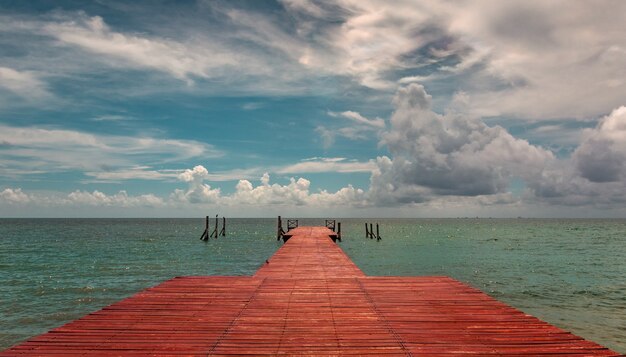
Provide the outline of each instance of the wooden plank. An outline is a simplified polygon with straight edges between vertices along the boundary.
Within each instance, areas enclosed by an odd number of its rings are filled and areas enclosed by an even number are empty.
[[[425,356],[478,355],[549,356],[559,355],[616,356],[616,352],[562,330],[513,308],[469,286],[448,277],[367,277],[328,236],[333,232],[325,227],[300,227],[290,231],[293,235],[253,277],[191,277],[175,278],[4,351],[1,356],[35,355],[42,356],[88,355],[92,356],[189,355],[317,355]]]
[[[255,273],[255,277],[300,278],[318,278],[322,279],[336,277],[342,277],[365,276],[363,272],[358,268],[339,246],[332,242],[329,236],[333,232],[325,227],[299,227],[288,232],[293,235],[267,262]]]

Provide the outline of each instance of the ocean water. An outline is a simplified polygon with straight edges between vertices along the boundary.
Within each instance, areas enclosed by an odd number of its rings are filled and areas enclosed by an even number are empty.
[[[473,285],[494,297],[560,327],[624,353],[626,349],[626,220],[475,219],[342,219],[343,242],[339,244],[367,275],[447,275]],[[183,275],[250,275],[282,245],[275,240],[275,219],[228,219],[228,236],[204,242],[199,240],[204,224],[203,219],[0,219],[0,350],[103,307],[164,280]],[[382,240],[378,241],[364,238],[364,222],[380,223]],[[324,225],[323,219],[300,219],[300,225]]]

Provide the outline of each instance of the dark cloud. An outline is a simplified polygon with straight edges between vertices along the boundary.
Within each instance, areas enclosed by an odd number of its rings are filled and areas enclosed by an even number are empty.
[[[603,208],[613,208],[626,202],[626,155],[626,106],[614,110],[607,116],[601,119],[596,128],[584,130],[582,142],[574,152],[571,158],[562,160],[543,172],[539,178],[528,183],[529,192],[531,196],[528,200],[537,200],[555,205],[580,206],[591,206]]]
[[[399,89],[394,100],[395,110],[390,120],[391,128],[382,138],[392,155],[392,159],[384,158],[378,160],[379,172],[372,179],[374,195],[380,199],[385,193],[393,197],[397,201],[423,201],[430,195],[450,195],[469,196],[488,195],[506,192],[512,178],[517,177],[527,180],[533,180],[540,175],[546,165],[555,159],[549,151],[530,145],[527,141],[515,138],[503,128],[498,126],[490,127],[478,119],[465,116],[453,110],[443,115],[435,113],[431,108],[432,98],[421,85],[411,84]]]
[[[581,176],[593,182],[614,182],[619,180],[624,167],[625,158],[623,153],[614,151],[612,140],[589,139],[578,148],[575,155],[577,167],[580,172]]]
[[[620,107],[606,117],[602,119],[597,128],[586,130],[584,139],[582,143],[574,153],[573,158],[580,175],[590,181],[599,183],[606,182],[615,182],[624,179],[624,168],[626,164],[626,107]]]

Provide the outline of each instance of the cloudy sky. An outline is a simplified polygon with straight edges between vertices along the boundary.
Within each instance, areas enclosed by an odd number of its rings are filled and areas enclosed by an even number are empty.
[[[119,216],[198,216],[219,213],[229,216],[374,216],[427,217],[485,216],[504,217],[622,217],[626,215],[626,48],[625,1],[386,1],[356,0],[316,1],[67,1],[0,1],[0,217]]]

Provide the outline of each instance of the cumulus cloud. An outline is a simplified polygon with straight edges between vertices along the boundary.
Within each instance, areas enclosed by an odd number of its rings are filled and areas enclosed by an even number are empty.
[[[421,207],[440,208],[498,206],[513,210],[525,207],[529,215],[528,207],[593,207],[601,209],[619,209],[626,201],[626,114],[626,107],[621,106],[599,120],[597,127],[582,130],[582,140],[570,158],[556,158],[550,151],[514,137],[502,127],[487,125],[479,119],[470,117],[452,109],[441,115],[431,111],[431,99],[421,85],[412,84],[399,90],[394,100],[395,110],[390,121],[390,130],[384,133],[382,141],[390,151],[392,157],[378,157],[372,174],[368,200],[373,204],[392,206],[417,204]],[[513,181],[518,186],[513,189]]]
[[[23,192],[21,188],[7,188],[0,192],[0,200],[10,203],[27,203],[31,201],[31,197]]]
[[[23,192],[21,188],[7,188],[0,192],[0,205],[5,207],[13,205],[40,206],[59,208],[66,207],[83,207],[87,206],[98,207],[118,207],[122,208],[135,207],[161,207],[165,205],[165,201],[161,198],[153,194],[135,195],[137,196],[129,195],[125,189],[111,195],[95,190],[91,192],[80,190],[76,190],[68,194],[63,194],[56,192],[45,192],[29,193]]]
[[[285,185],[275,184],[270,184],[270,178],[266,172],[261,179],[261,185],[254,187],[250,181],[246,180],[240,180],[236,186],[236,191],[230,199],[231,203],[262,205],[274,204],[299,205],[306,205],[309,197],[309,193],[310,181],[304,178],[295,179],[291,178],[289,184]]]
[[[529,183],[529,201],[545,202],[555,205],[582,206],[593,206],[601,208],[614,208],[626,202],[626,126],[626,107],[621,106],[599,120],[598,124],[595,128],[585,129],[582,134],[582,141],[569,159],[564,159],[544,171],[540,179]]]
[[[239,180],[235,187],[234,193],[222,196],[220,188],[212,189],[210,185],[203,182],[211,176],[205,167],[199,165],[191,169],[186,170],[178,176],[180,180],[189,184],[187,190],[176,189],[170,197],[174,202],[199,204],[204,203],[211,203],[235,207],[248,206],[260,207],[273,205],[292,206],[311,206],[316,207],[332,205],[361,206],[366,205],[366,194],[362,189],[358,189],[350,185],[333,193],[323,190],[316,192],[310,192],[311,182],[305,178],[290,178],[288,184],[270,183],[270,174],[264,173],[260,179],[260,183],[257,187],[250,181],[246,179]]]
[[[511,179],[518,178],[529,181],[534,180],[541,175],[545,167],[555,159],[552,153],[542,148],[530,145],[527,141],[515,138],[500,126],[489,126],[479,120],[454,111],[441,115],[434,112],[431,108],[432,99],[422,86],[414,83],[399,89],[394,99],[395,110],[390,120],[391,126],[390,130],[384,134],[382,141],[388,148],[393,158],[381,157],[377,160],[377,169],[372,176],[371,183],[372,196],[382,201],[419,202],[426,200],[432,195],[449,195],[470,196],[487,195],[507,192]]]
[[[626,201],[626,181],[598,182],[594,182],[581,176],[579,171],[569,161],[557,167],[546,170],[540,180],[528,183],[528,194],[524,196],[525,201],[530,204],[537,203],[541,204],[546,203],[553,206],[561,206],[582,207],[606,209],[621,209]]]
[[[626,167],[626,107],[622,106],[612,111],[608,116],[603,118],[595,129],[588,129],[583,132],[583,141],[573,154],[573,158],[579,171],[581,176],[593,182],[613,182],[623,180],[625,176],[623,171]]]
[[[247,180],[240,180],[236,187],[236,192],[229,198],[230,204],[264,205],[311,206],[318,207],[333,206],[337,205],[349,207],[366,206],[366,193],[361,189],[356,189],[351,184],[333,193],[325,190],[313,193],[309,192],[310,188],[310,181],[304,178],[290,178],[290,183],[286,185],[282,185],[275,183],[270,185],[270,178],[267,173],[262,176],[260,185],[255,187]]]
[[[193,203],[216,203],[221,197],[221,189],[212,189],[211,186],[203,182],[209,175],[208,170],[199,164],[192,169],[188,169],[181,173],[178,177],[180,181],[188,183],[189,185],[187,190],[176,189],[170,197],[175,201]]]
[[[356,188],[349,184],[348,186],[344,187],[333,193],[326,190],[311,194],[309,200],[311,205],[323,206],[362,207],[370,206],[367,194],[363,189]]]
[[[68,194],[67,199],[68,203],[74,205],[102,206],[125,207],[155,207],[162,206],[164,203],[163,199],[152,194],[148,194],[136,196],[131,196],[124,190],[112,195],[108,195],[102,192],[95,190],[91,192],[77,190]]]

